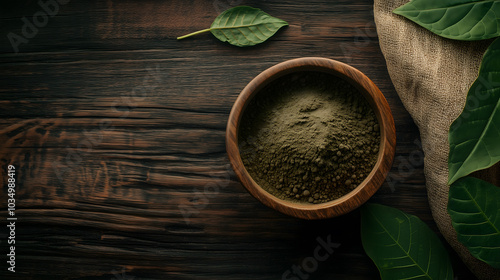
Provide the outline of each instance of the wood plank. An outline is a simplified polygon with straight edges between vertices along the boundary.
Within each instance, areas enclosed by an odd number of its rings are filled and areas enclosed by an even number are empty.
[[[423,166],[417,163],[406,168],[411,156],[420,153],[418,130],[402,105],[390,81],[379,46],[372,15],[372,1],[230,1],[226,0],[154,1],[72,1],[59,7],[59,11],[14,53],[7,36],[11,32],[22,35],[23,16],[29,20],[41,9],[37,1],[10,1],[0,12],[2,41],[0,49],[0,176],[4,179],[9,163],[17,168],[17,224],[16,279],[119,279],[122,272],[136,279],[261,279],[280,278],[285,272],[312,255],[318,244],[317,238],[328,238],[341,245],[310,275],[316,279],[377,279],[378,271],[363,251],[360,240],[359,211],[331,220],[307,221],[290,218],[265,207],[247,193],[228,167],[224,136],[228,116],[236,97],[250,80],[268,67],[288,59],[307,56],[327,57],[348,63],[362,71],[377,84],[388,101],[395,118],[397,137],[396,157],[390,175],[393,185],[386,182],[370,201],[393,206],[418,216],[437,232],[428,206]],[[208,27],[218,12],[216,8],[236,2],[261,8],[270,14],[288,21],[290,26],[281,30],[266,43],[252,48],[238,48],[219,42],[208,33],[178,42],[176,36]],[[454,260],[454,269],[460,279],[474,279],[449,247]],[[7,195],[6,188],[1,188],[0,205],[5,206]],[[0,248],[5,252],[5,234],[2,230]],[[2,266],[0,277],[12,277]]]

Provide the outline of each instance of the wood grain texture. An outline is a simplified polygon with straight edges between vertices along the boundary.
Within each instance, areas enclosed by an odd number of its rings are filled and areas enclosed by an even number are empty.
[[[418,131],[394,91],[380,51],[373,21],[371,1],[211,1],[155,1],[71,1],[58,7],[60,11],[14,52],[7,36],[10,32],[23,35],[23,16],[30,20],[41,8],[36,1],[21,0],[7,2],[0,11],[1,26],[0,65],[0,161],[2,184],[0,204],[5,210],[7,195],[5,175],[7,166],[12,163],[17,170],[16,278],[6,271],[6,226],[1,227],[0,279],[123,279],[122,272],[135,279],[276,279],[314,253],[320,237],[341,245],[312,272],[309,279],[378,279],[377,269],[364,253],[360,241],[358,211],[333,219],[317,221],[304,221],[283,215],[266,207],[247,193],[237,181],[227,159],[224,137],[228,116],[236,97],[249,81],[262,71],[284,60],[307,56],[321,56],[348,63],[366,74],[381,90],[387,99],[395,118],[398,145],[393,166],[386,182],[370,201],[393,206],[418,216],[436,230],[427,202]],[[237,2],[259,8],[291,24],[265,43],[251,48],[237,48],[220,42],[208,34],[180,41],[174,40],[177,36],[208,27],[218,13],[217,9]],[[457,279],[474,279],[450,248]]]

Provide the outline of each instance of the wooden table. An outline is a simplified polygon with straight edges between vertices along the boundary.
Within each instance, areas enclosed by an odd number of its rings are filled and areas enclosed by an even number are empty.
[[[0,86],[0,151],[2,186],[0,204],[4,210],[7,204],[6,172],[9,164],[16,167],[16,274],[6,271],[7,234],[6,229],[7,212],[2,210],[1,255],[1,279],[280,279],[285,272],[305,263],[323,239],[339,245],[325,260],[302,271],[304,279],[379,279],[378,270],[362,250],[359,211],[331,220],[307,221],[284,216],[262,205],[239,184],[228,165],[224,137],[228,114],[238,94],[251,79],[266,68],[288,59],[307,56],[327,57],[348,63],[362,71],[378,85],[388,100],[395,118],[398,144],[395,161],[388,180],[370,201],[398,208],[419,217],[437,232],[428,206],[418,129],[401,103],[392,85],[380,50],[373,20],[372,1],[235,1],[223,0],[191,1],[73,1],[48,8],[52,16],[44,17],[44,11],[37,1],[6,2],[1,10]],[[252,48],[238,48],[218,41],[210,33],[177,42],[177,36],[208,27],[219,12],[238,3],[256,7],[291,23],[268,42]],[[458,280],[474,278],[448,246]],[[28,27],[34,21],[36,32]]]

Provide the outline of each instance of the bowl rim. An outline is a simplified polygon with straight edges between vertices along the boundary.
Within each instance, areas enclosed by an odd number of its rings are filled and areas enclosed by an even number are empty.
[[[232,167],[237,177],[248,192],[263,204],[289,216],[305,219],[325,219],[345,214],[357,208],[366,202],[382,185],[392,165],[395,153],[396,139],[394,120],[386,99],[377,86],[363,73],[350,65],[331,59],[319,57],[304,57],[285,61],[266,69],[249,82],[236,99],[229,116],[226,132],[226,150]],[[245,168],[240,155],[238,139],[239,125],[246,108],[252,98],[256,96],[260,90],[277,79],[293,72],[303,72],[305,71],[323,72],[342,78],[355,86],[370,104],[376,115],[381,132],[381,140],[376,164],[365,180],[349,193],[337,199],[328,202],[317,204],[309,204],[287,201],[276,197],[265,190],[256,183]]]

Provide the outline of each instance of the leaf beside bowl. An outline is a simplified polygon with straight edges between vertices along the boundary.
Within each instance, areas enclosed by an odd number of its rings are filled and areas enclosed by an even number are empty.
[[[229,9],[220,14],[214,21],[210,28],[202,30],[179,37],[177,39],[183,39],[198,34],[210,31],[213,35],[221,41],[226,42],[239,47],[251,46],[262,43],[274,35],[280,28],[289,25],[286,21],[273,17],[259,9],[247,6],[238,6]]]

